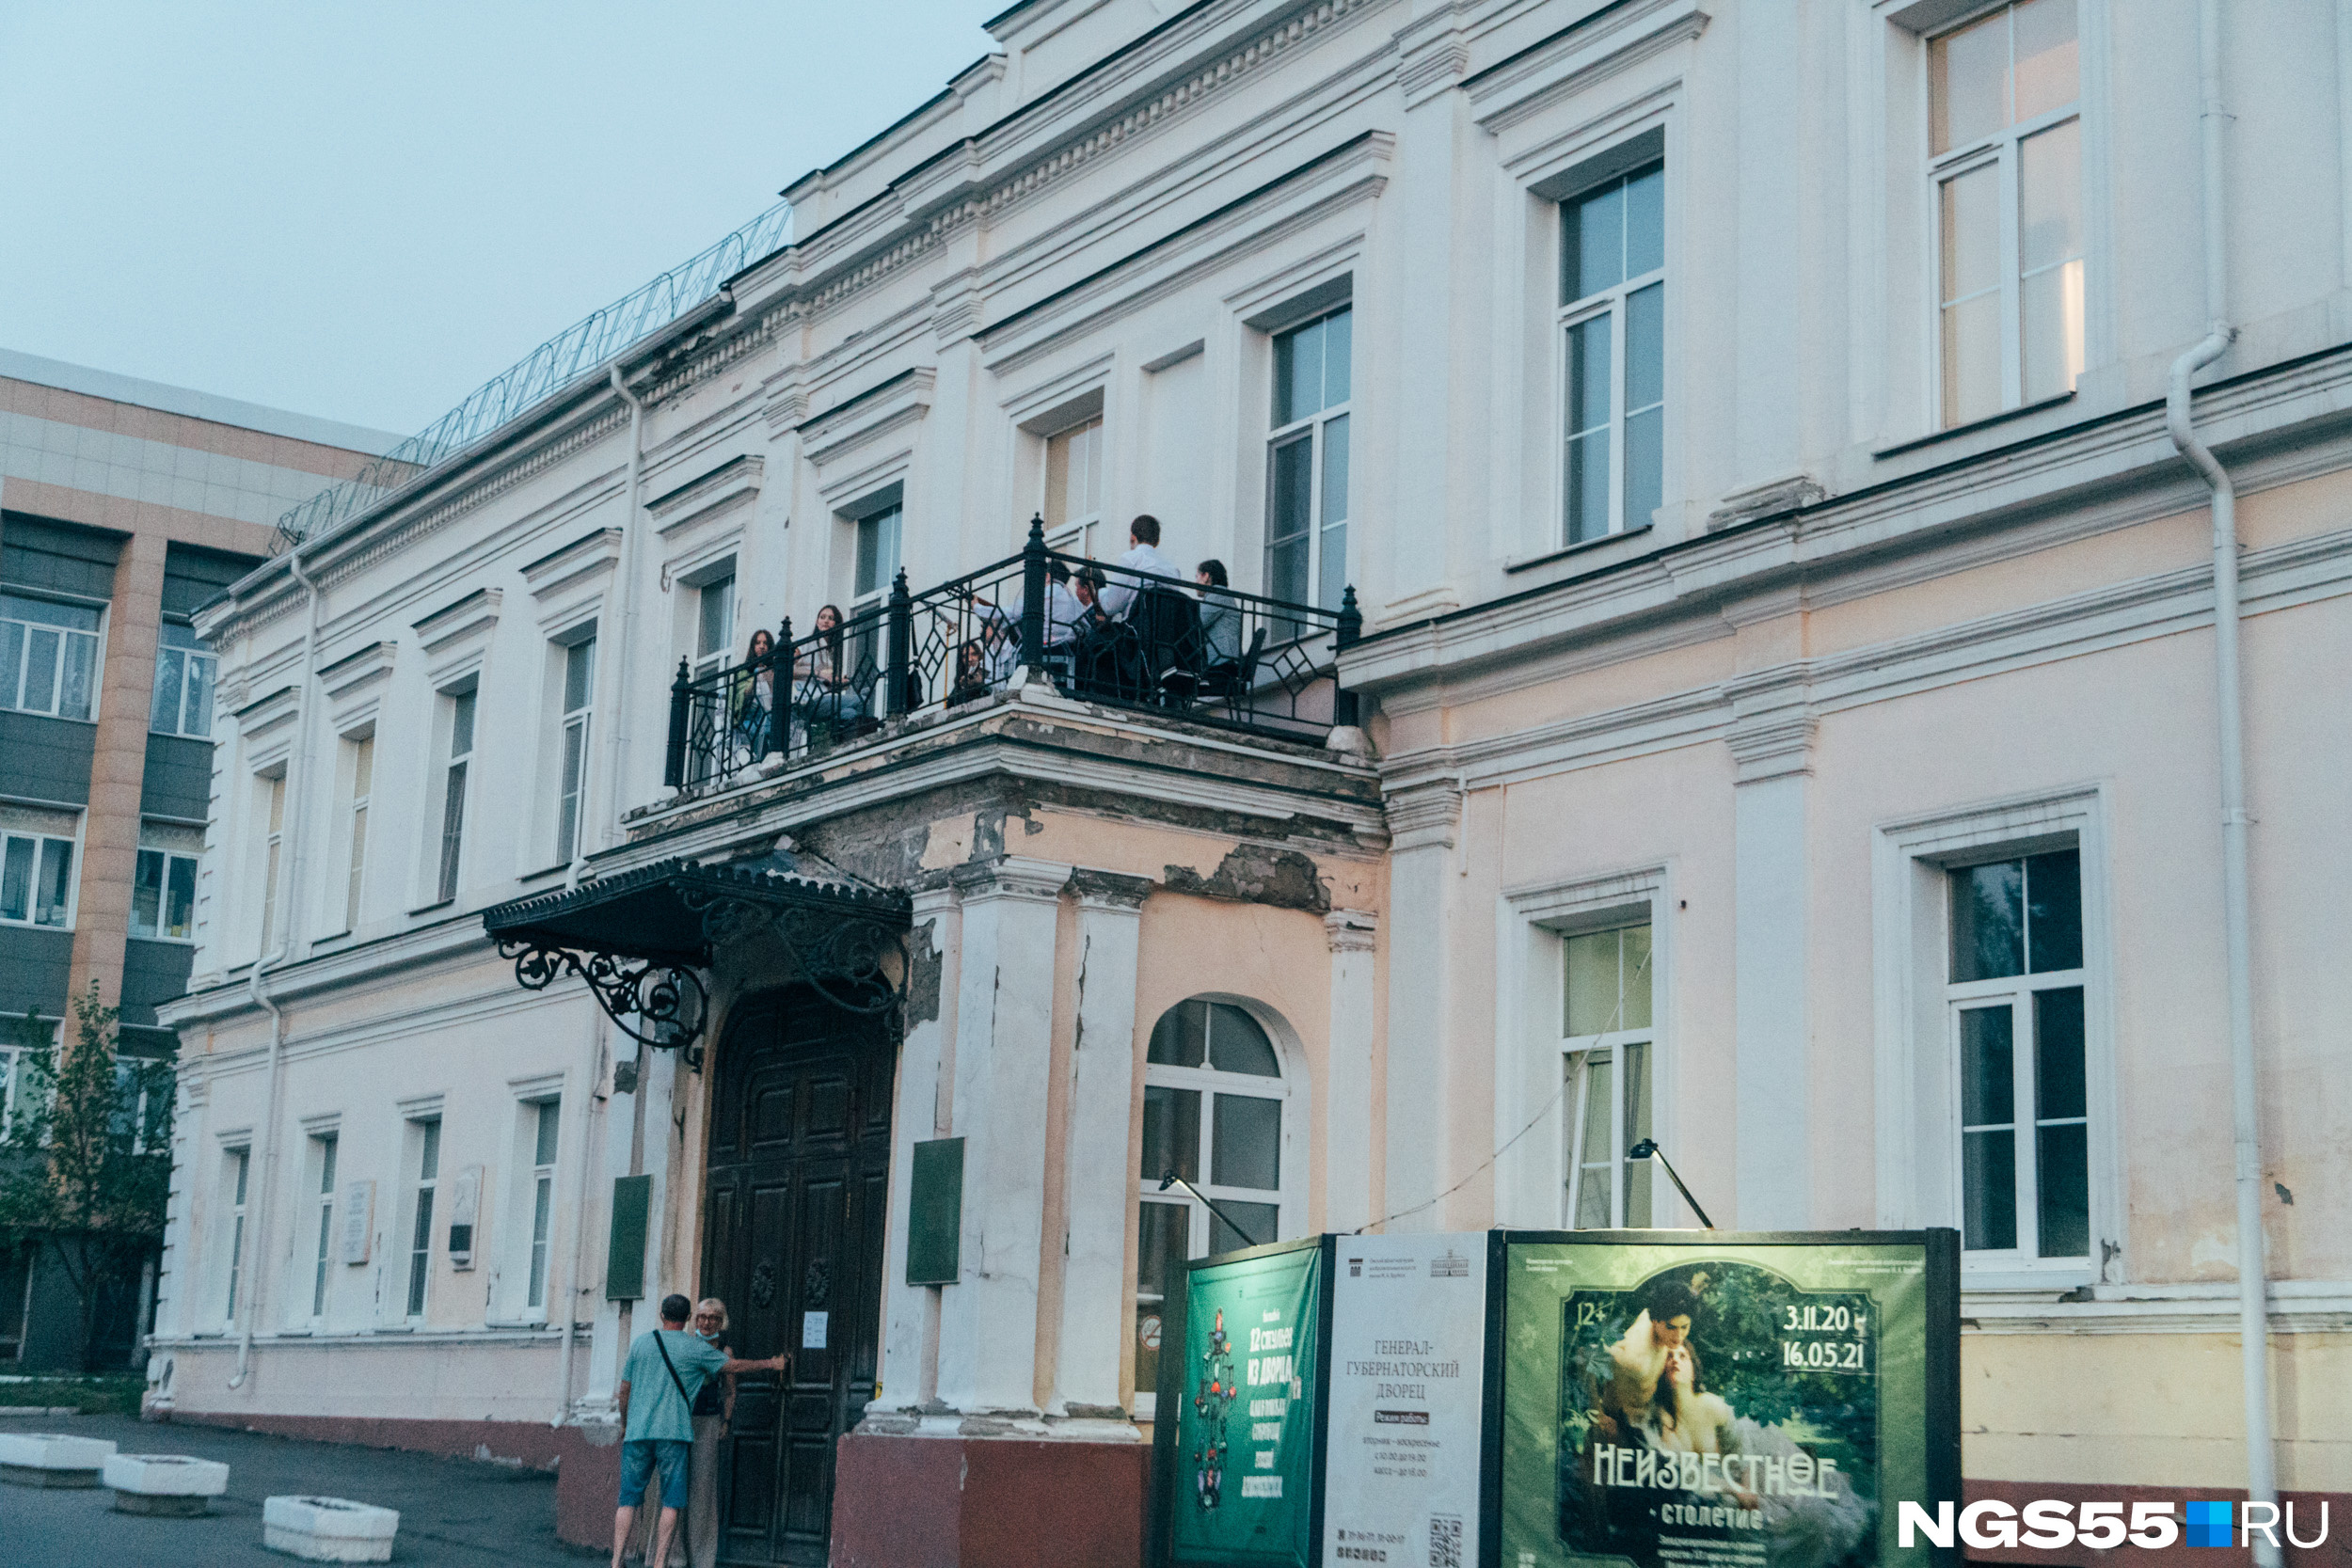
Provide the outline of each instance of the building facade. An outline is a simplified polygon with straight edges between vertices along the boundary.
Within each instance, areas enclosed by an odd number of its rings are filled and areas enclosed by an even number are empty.
[[[1068,1560],[1134,1560],[1167,1271],[1188,1253],[1328,1229],[1692,1224],[1630,1147],[1654,1138],[1724,1226],[1961,1227],[1969,1485],[2103,1499],[2244,1487],[2267,1454],[2292,1495],[2352,1496],[2352,1429],[2324,1392],[2352,1375],[2352,1244],[2332,1215],[2345,1180],[2344,985],[2328,936],[2347,743],[2333,669],[2352,633],[2347,487],[2352,168],[2331,10],[2233,11],[2204,49],[2192,0],[1626,0],[1029,2],[991,24],[1000,47],[883,134],[789,187],[798,236],[660,333],[231,591],[199,625],[223,658],[214,816],[183,1040],[176,1186],[152,1401],[191,1418],[562,1463],[568,1534],[607,1528],[613,1378],[647,1300],[674,1289],[728,1299],[741,1354],[798,1353],[790,1381],[747,1384],[722,1480],[731,1560],[1029,1561],[990,1521],[1019,1516]],[[1097,596],[1140,626],[1238,615],[1230,657],[1152,657],[1104,674],[1065,643],[1049,559],[1117,561],[1142,514],[1177,575],[1215,559],[1236,592],[1183,596],[1115,569]],[[2212,493],[2166,424],[2172,376],[2221,321],[2176,422],[2234,484],[2233,615],[2217,623]],[[2254,1299],[2272,1441],[2247,1440],[2238,1218],[2254,1195],[2269,1279]],[[2233,929],[2246,937],[2245,1050],[2233,1048]],[[2243,642],[2243,718],[2219,699],[2217,657]],[[2233,922],[2229,842],[2244,835],[2248,922]],[[2241,1180],[2233,1059],[2253,1064]],[[958,1206],[915,1175],[960,1160]],[[2248,796],[2224,795],[2239,734]]]
[[[210,801],[215,656],[192,632],[192,612],[267,557],[279,513],[345,477],[391,436],[19,354],[0,352],[0,1011],[51,1036],[93,983],[104,1004],[119,1007],[126,1053],[167,1055],[171,1036],[156,1026],[155,1007],[183,991],[194,951],[194,908]],[[119,1282],[100,1309],[102,1347],[84,1347],[72,1291],[32,1252],[0,1258],[0,1356],[34,1367],[133,1361],[147,1303],[137,1278]],[[13,1111],[22,1037],[15,1027],[0,1042],[0,1112]]]

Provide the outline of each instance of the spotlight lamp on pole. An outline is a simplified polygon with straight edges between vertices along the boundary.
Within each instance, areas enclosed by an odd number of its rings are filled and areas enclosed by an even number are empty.
[[[1163,1172],[1158,1190],[1165,1193],[1172,1186],[1181,1186],[1202,1203],[1238,1236],[1247,1247],[1261,1244],[1215,1200],[1209,1197],[1189,1180],[1169,1169]]]
[[[1628,1149],[1628,1158],[1633,1160],[1653,1159],[1663,1167],[1678,1192],[1696,1215],[1705,1228],[1715,1229],[1710,1218],[1653,1139],[1644,1137]]]

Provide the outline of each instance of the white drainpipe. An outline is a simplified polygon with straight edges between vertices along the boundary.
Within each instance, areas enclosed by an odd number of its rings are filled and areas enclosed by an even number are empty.
[[[292,847],[282,870],[284,891],[275,949],[258,957],[248,978],[248,999],[270,1015],[271,1024],[259,1192],[250,1254],[255,1262],[245,1271],[237,1363],[228,1387],[241,1388],[248,1377],[252,1345],[264,1281],[278,1138],[278,1105],[285,1034],[283,1011],[265,989],[265,972],[291,951],[298,924],[305,866],[304,833],[313,704],[310,699],[321,601],[316,583],[304,572],[298,546],[288,554],[289,570],[307,595],[307,610],[299,670],[295,739],[288,762],[286,786],[288,804],[283,841]]]
[[[2190,379],[2222,355],[2237,334],[2228,321],[2225,135],[2229,119],[2222,97],[2220,0],[2200,0],[2204,268],[2209,334],[2171,366],[2166,424],[2173,444],[2204,479],[2211,491],[2225,939],[2233,1091],[2242,1375],[2249,1499],[2276,1506],[2278,1496],[2267,1352],[2266,1268],[2250,974],[2249,909],[2241,657],[2241,598],[2233,488],[2225,469],[2193,430]],[[2280,1549],[2256,1534],[2252,1550],[2258,1568],[2280,1568]]]

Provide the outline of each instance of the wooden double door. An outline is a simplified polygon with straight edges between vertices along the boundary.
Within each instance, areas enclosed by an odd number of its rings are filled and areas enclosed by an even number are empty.
[[[877,1379],[894,1062],[884,1022],[840,1009],[803,987],[754,998],[733,1008],[717,1056],[705,1205],[704,1291],[727,1303],[733,1354],[755,1359],[790,1349],[797,1356],[791,1373],[743,1376],[721,1466],[721,1560],[738,1564],[823,1564],[827,1560],[837,1439],[859,1420]]]

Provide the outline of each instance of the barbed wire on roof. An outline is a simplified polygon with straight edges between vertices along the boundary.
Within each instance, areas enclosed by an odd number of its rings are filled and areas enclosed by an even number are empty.
[[[563,387],[597,370],[628,346],[677,320],[715,295],[725,279],[781,247],[790,235],[791,207],[782,201],[687,261],[660,274],[621,299],[584,317],[479,388],[433,424],[366,465],[358,475],[323,490],[284,514],[277,528],[281,551],[325,532],[501,427]]]

